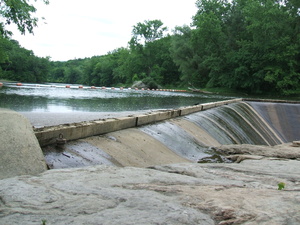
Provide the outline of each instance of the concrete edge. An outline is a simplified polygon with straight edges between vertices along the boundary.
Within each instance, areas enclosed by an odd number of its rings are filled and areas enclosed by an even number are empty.
[[[55,126],[50,127],[38,128],[34,129],[37,138],[39,142],[40,146],[44,146],[56,143],[58,137],[62,137],[68,140],[75,140],[92,136],[104,134],[124,129],[137,127],[153,123],[186,115],[214,108],[219,106],[226,105],[238,102],[247,101],[271,102],[278,103],[289,103],[300,104],[300,102],[294,101],[279,100],[261,99],[257,99],[238,98],[234,99],[215,102],[201,104],[192,106],[182,107],[177,109],[165,110],[161,110],[149,113],[117,118],[115,119],[107,119],[85,122]]]
[[[183,107],[178,109],[166,110],[162,110],[144,114],[118,118],[114,119],[106,119],[86,122],[70,124],[40,128],[33,129],[37,138],[39,142],[40,146],[44,146],[56,143],[57,139],[60,137],[70,141],[97,135],[100,135],[124,129],[136,127],[182,116],[224,105],[230,104],[236,102],[244,100],[240,98],[238,99],[226,100],[224,101],[208,103],[191,106]]]
[[[242,101],[247,101],[258,102],[262,102],[277,103],[281,103],[296,104],[300,104],[300,101],[285,100],[271,99],[261,99],[247,98],[243,98]]]

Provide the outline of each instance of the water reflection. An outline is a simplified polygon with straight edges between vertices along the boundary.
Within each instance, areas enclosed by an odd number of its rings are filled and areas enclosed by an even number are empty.
[[[129,111],[153,109],[167,109],[215,101],[218,101],[231,98],[217,95],[208,95],[197,93],[165,92],[161,91],[123,90],[118,89],[114,90],[67,88],[62,88],[47,86],[34,86],[36,85],[18,87],[11,85],[6,85],[0,89],[0,107],[22,112],[80,112],[112,112]]]

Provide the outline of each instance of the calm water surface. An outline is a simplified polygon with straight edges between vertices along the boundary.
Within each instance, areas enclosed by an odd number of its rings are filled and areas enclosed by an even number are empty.
[[[71,86],[71,88],[66,88],[60,84],[55,84],[63,87],[53,87],[54,84],[51,85],[39,86],[32,84],[26,84],[18,88],[15,83],[5,83],[3,87],[0,88],[0,108],[8,108],[20,112],[106,112],[112,112],[131,111],[155,109],[168,109],[197,104],[224,100],[236,97],[231,97],[209,94],[182,92],[147,91],[126,89],[122,90],[118,89],[113,90],[111,89],[97,89],[85,88],[81,89],[76,86]]]

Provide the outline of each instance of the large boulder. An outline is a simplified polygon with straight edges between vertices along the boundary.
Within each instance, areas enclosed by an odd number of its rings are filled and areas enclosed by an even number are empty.
[[[131,88],[140,88],[138,89],[143,88],[147,88],[147,85],[145,84],[141,81],[135,81],[132,86]]]
[[[5,109],[0,109],[0,156],[0,179],[22,175],[34,175],[38,174],[47,170],[47,168],[42,151],[34,133],[31,125],[27,119],[23,116],[18,113],[11,110]]]

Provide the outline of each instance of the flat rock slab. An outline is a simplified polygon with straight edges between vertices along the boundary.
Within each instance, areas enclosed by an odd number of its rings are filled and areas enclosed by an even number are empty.
[[[42,220],[47,224],[300,224],[300,161],[294,160],[270,160],[265,158],[261,160],[245,160],[240,163],[224,164],[204,164],[188,163],[157,166],[146,168],[99,166],[71,169],[50,170],[37,176],[22,176],[0,180],[0,224],[42,224]],[[284,190],[278,190],[278,182],[284,182],[286,185]]]
[[[260,156],[260,158],[266,157],[270,157],[282,159],[300,159],[300,147],[296,146],[292,143],[286,143],[284,144],[272,146],[254,145],[245,144],[239,145],[223,145],[217,148],[217,149],[222,151],[223,152],[228,155],[230,155],[237,159],[238,163],[241,159],[233,156],[237,155],[247,155],[249,159],[249,155],[254,156]]]

